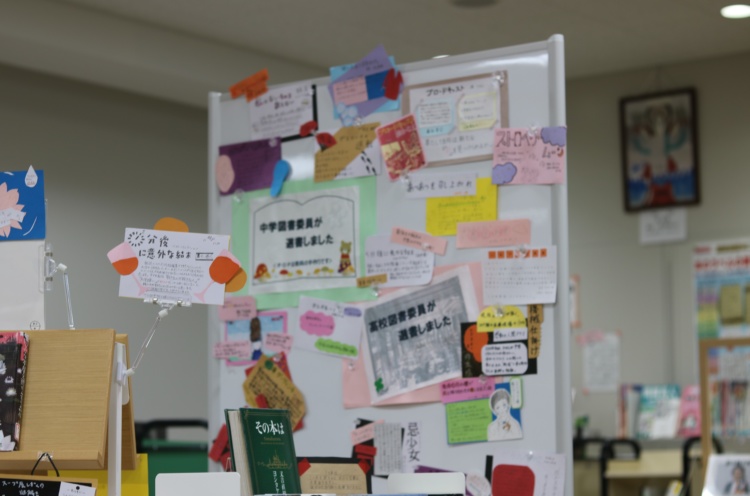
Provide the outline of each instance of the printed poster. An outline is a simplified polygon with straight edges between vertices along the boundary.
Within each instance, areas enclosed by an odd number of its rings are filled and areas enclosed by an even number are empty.
[[[298,329],[296,333],[296,347],[311,351],[341,358],[357,358],[359,354],[359,347],[362,330],[362,311],[354,305],[302,296],[299,301],[298,314]]]
[[[413,171],[424,168],[427,164],[416,123],[413,115],[408,115],[400,119],[380,127],[376,130],[384,161],[391,181],[398,179]]]
[[[219,305],[223,305],[225,284],[235,275],[240,266],[228,250],[229,236],[219,235],[126,228],[124,241],[108,253],[109,260],[120,275],[119,296],[170,302],[178,301]]]
[[[702,494],[704,496],[712,496],[742,494],[750,494],[750,455],[744,454],[711,454],[709,457],[704,487]]]
[[[280,333],[286,335],[288,331],[288,316],[286,311],[261,311],[252,319],[229,321],[225,322],[225,341],[251,341],[251,356],[247,359],[241,359],[231,358],[226,361],[226,365],[247,367],[254,365],[263,355],[272,356],[276,354],[272,351],[267,349],[263,346],[269,333]]]
[[[367,351],[365,355],[371,397],[374,402],[457,377],[461,376],[460,347],[460,323],[472,320],[477,316],[476,300],[469,270],[464,266],[434,278],[431,284],[423,288],[398,290],[383,297],[364,308],[364,317]]]
[[[35,171],[31,165],[27,171],[0,172],[0,242],[10,241],[44,239],[46,235],[46,211],[44,189],[44,172],[41,170]]]
[[[284,195],[278,198],[262,197],[250,201],[250,253],[252,280],[249,289],[250,294],[348,287],[354,286],[357,278],[362,272],[359,266],[359,217],[360,213],[359,190],[355,186],[335,189]]]
[[[428,83],[404,88],[404,114],[410,113],[415,116],[424,147],[427,161],[430,165],[441,165],[486,160],[492,157],[494,128],[508,126],[508,115],[507,72],[496,73]]]
[[[702,243],[695,247],[693,261],[694,286],[696,291],[696,325],[699,339],[745,336],[750,334],[750,258],[750,239],[742,239]]]
[[[298,84],[269,89],[266,93],[248,102],[250,125],[250,140],[258,140],[280,138],[284,141],[299,139],[300,127],[308,121],[317,121],[315,90],[314,86],[306,83]]]
[[[620,381],[620,332],[607,333],[597,330],[579,334],[576,338],[577,343],[582,347],[583,383],[584,393],[617,392]]]
[[[243,194],[240,201],[232,201],[232,242],[233,250],[243,267],[247,267],[248,283],[241,294],[250,294],[255,298],[258,309],[268,309],[298,307],[300,294],[343,302],[375,300],[376,296],[371,288],[356,288],[356,278],[332,277],[328,279],[320,279],[321,284],[314,284],[312,289],[297,290],[292,288],[303,282],[307,286],[316,279],[298,279],[288,276],[286,280],[276,280],[285,292],[255,292],[252,287],[253,276],[263,274],[263,268],[258,272],[258,266],[253,264],[253,246],[255,235],[253,231],[253,218],[257,212],[250,207],[258,202],[262,205],[303,195],[322,197],[331,194],[337,197],[336,192],[344,188],[343,198],[351,197],[345,190],[356,189],[359,200],[355,208],[359,213],[355,221],[360,236],[352,242],[350,260],[359,273],[364,264],[363,246],[367,237],[375,233],[376,225],[375,205],[376,189],[376,177],[364,177],[356,179],[345,179],[324,183],[316,183],[312,180],[285,181],[283,195],[277,199],[269,198],[268,189]],[[332,260],[329,271],[319,271],[318,276],[324,272],[331,276],[334,268],[339,270],[341,255],[341,243],[330,245],[330,254],[325,257]],[[288,229],[291,218],[286,218],[284,225],[285,231],[279,232],[279,222],[274,226],[274,236],[281,245],[278,250],[285,250],[287,240],[278,234],[290,234]],[[308,210],[304,209],[303,225],[306,226]],[[300,216],[295,214],[295,242],[296,247],[296,223]],[[270,222],[266,222],[266,232],[270,230]],[[255,289],[264,289],[261,284]],[[338,226],[337,230],[343,230],[343,226]],[[266,264],[266,271],[272,271]],[[262,234],[258,225],[258,235]]]

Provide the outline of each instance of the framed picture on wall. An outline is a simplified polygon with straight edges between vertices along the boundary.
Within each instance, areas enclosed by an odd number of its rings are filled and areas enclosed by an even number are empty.
[[[696,105],[695,89],[683,89],[624,98],[620,102],[620,118],[623,167],[624,200],[626,211],[632,212],[650,209],[698,204],[700,200]]]

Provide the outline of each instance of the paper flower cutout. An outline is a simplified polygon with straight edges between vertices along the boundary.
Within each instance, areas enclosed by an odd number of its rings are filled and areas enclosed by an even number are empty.
[[[18,204],[19,196],[18,189],[8,190],[6,182],[0,185],[0,236],[7,237],[10,235],[11,228],[22,229],[20,222],[26,214],[22,212],[24,205]]]
[[[343,125],[347,127],[354,125],[358,118],[358,110],[356,106],[348,106],[342,103],[336,104],[336,110],[341,120]]]

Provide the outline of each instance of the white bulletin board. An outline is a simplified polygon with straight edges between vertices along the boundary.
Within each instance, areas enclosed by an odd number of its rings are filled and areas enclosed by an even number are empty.
[[[519,440],[448,445],[446,433],[445,407],[441,403],[344,409],[342,402],[342,366],[340,360],[296,349],[288,355],[293,380],[305,396],[307,407],[304,428],[294,434],[297,456],[351,456],[350,432],[356,418],[383,419],[387,422],[420,421],[422,430],[422,465],[467,472],[484,473],[486,455],[508,450],[563,453],[567,461],[565,495],[572,496],[572,436],[569,334],[567,186],[562,185],[508,186],[498,188],[498,220],[529,219],[531,223],[531,245],[553,245],[557,247],[557,296],[555,305],[545,305],[541,349],[537,374],[524,376],[523,438]],[[405,87],[486,74],[504,74],[501,105],[507,105],[508,127],[565,126],[565,104],[563,38],[557,34],[547,41],[401,65]],[[228,94],[212,93],[209,97],[209,154],[208,159],[209,233],[232,234],[232,202],[242,201],[242,196],[219,196],[213,171],[220,146],[251,140],[248,105],[243,98],[232,100]],[[404,181],[391,182],[385,171],[377,177],[376,218],[377,234],[389,234],[395,226],[425,232],[425,200],[406,200]],[[244,367],[226,367],[223,361],[209,358],[209,429],[212,440],[224,422],[224,408],[235,408],[245,405],[241,387],[244,376]],[[315,139],[299,139],[282,142],[282,157],[292,165],[291,181],[313,178]],[[334,119],[327,77],[307,82],[316,86],[317,119],[321,130],[340,127],[340,122]],[[488,249],[456,249],[456,236],[446,236],[448,243],[446,256],[436,256],[436,266],[482,261]],[[431,167],[426,170],[474,172],[480,177],[491,177],[492,160],[484,160]],[[218,319],[217,309],[211,308],[209,315],[209,351],[223,338],[224,326]],[[362,121],[388,123],[403,116],[399,111],[371,114]],[[252,278],[252,268],[245,269]]]

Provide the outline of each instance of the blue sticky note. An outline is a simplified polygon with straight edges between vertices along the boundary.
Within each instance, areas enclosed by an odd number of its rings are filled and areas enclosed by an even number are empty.
[[[9,241],[44,239],[46,235],[46,213],[44,191],[44,175],[42,170],[35,171],[30,167],[28,171],[0,172],[0,242]]]

